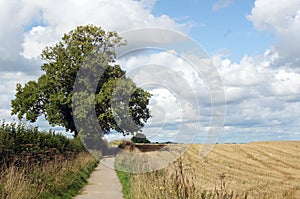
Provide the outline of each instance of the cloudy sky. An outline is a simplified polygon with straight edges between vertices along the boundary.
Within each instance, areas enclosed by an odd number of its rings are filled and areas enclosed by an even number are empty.
[[[39,56],[43,48],[58,41],[62,35],[79,25],[94,24],[106,30],[114,30],[120,33],[142,28],[161,28],[183,33],[200,46],[211,59],[222,82],[226,99],[226,115],[222,124],[222,135],[215,135],[219,142],[244,142],[266,140],[300,140],[300,44],[300,0],[275,1],[267,0],[244,1],[226,0],[203,1],[191,0],[113,0],[46,0],[42,1],[30,0],[0,0],[0,100],[0,119],[10,122],[14,119],[10,114],[10,102],[14,97],[17,82],[25,83],[29,80],[35,80],[40,74],[41,61]],[[212,101],[213,90],[209,87],[208,77],[202,74],[197,76],[196,71],[184,57],[188,52],[180,52],[175,47],[161,50],[156,49],[132,53],[117,60],[135,81],[153,94],[151,101],[152,118],[144,131],[152,141],[183,140],[186,136],[197,142],[202,142],[208,134],[212,124],[213,111],[225,104]],[[42,119],[36,124],[44,129],[49,128]],[[144,83],[139,80],[140,74],[148,80]],[[155,42],[166,42],[165,36]],[[179,40],[172,37],[169,42],[175,43]],[[154,74],[148,78],[147,73]],[[159,81],[165,78],[169,81]]]

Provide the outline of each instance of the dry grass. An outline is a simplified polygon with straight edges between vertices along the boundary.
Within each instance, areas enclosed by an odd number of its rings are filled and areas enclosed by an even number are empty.
[[[135,174],[131,175],[130,184],[130,191],[126,198],[135,199],[168,199],[172,198],[181,199],[199,199],[197,198],[225,199],[246,198],[248,194],[243,194],[241,198],[240,195],[228,191],[226,187],[225,182],[221,178],[219,184],[216,184],[215,188],[211,190],[204,190],[197,185],[200,180],[194,170],[184,163],[181,157],[179,160],[171,164],[168,168],[148,173],[139,174]]]
[[[43,165],[28,165],[25,167],[21,167],[11,166],[5,169],[3,168],[0,174],[0,198],[3,199],[17,199],[38,198],[56,198],[63,194],[65,198],[69,198],[77,192],[87,177],[81,175],[89,175],[85,172],[87,167],[91,167],[91,165],[96,163],[95,159],[86,153],[82,153],[72,160],[68,160],[56,161],[50,162]]]
[[[211,153],[206,158],[202,159],[199,156],[199,149],[203,146],[199,145],[191,145],[183,157],[168,167],[158,171],[142,174],[132,174],[130,178],[130,190],[128,198],[160,198],[180,198],[184,199],[189,198],[262,198],[279,199],[300,198],[300,142],[264,142],[260,143],[240,144],[220,144],[216,145]]]
[[[20,198],[21,195],[24,198],[36,198],[40,195],[44,188],[44,186],[40,186],[38,183],[35,187],[34,185],[29,178],[25,175],[25,171],[14,166],[13,166],[1,173],[0,182],[1,180],[1,185],[0,198]]]

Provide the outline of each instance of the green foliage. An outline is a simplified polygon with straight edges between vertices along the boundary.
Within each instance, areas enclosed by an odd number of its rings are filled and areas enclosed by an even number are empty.
[[[147,92],[140,88],[137,88],[135,84],[131,79],[125,77],[121,77],[117,79],[110,79],[104,83],[102,88],[99,93],[95,95],[96,107],[96,113],[99,119],[101,127],[107,132],[112,128],[121,133],[126,134],[135,132],[139,131],[144,124],[150,116],[150,112],[147,107],[151,94]]]
[[[141,133],[137,133],[136,135],[131,138],[131,141],[135,143],[151,143],[146,137],[145,135]]]
[[[52,131],[46,132],[41,132],[36,128],[31,127],[27,127],[21,123],[17,124],[15,123],[9,124],[5,124],[4,121],[0,127],[0,165],[4,164],[8,165],[17,160],[24,161],[24,155],[30,156],[35,161],[40,161],[44,158],[49,158],[49,160],[56,155],[60,155],[64,156],[68,154],[72,154],[75,155],[83,151],[87,151],[79,138],[70,139],[60,134],[56,134],[56,133]]]
[[[100,28],[92,25],[78,27],[62,37],[62,40],[53,46],[46,47],[41,54],[44,63],[41,68],[44,74],[39,77],[37,81],[29,81],[24,86],[17,84],[15,98],[12,102],[12,115],[18,115],[19,120],[23,118],[31,122],[35,122],[39,116],[44,115],[50,124],[62,126],[71,131],[77,136],[82,129],[76,129],[74,122],[74,112],[76,112],[76,117],[83,120],[89,117],[92,113],[87,107],[89,102],[93,102],[98,121],[103,131],[98,133],[108,133],[113,129],[121,133],[126,134],[136,132],[141,128],[150,116],[149,110],[147,107],[151,94],[136,86],[129,78],[125,76],[125,72],[117,65],[113,64],[115,60],[115,48],[126,44],[115,32],[106,32]],[[77,73],[80,68],[86,76],[78,81],[79,86],[84,91],[76,93],[76,96],[80,96],[84,100],[87,105],[78,105],[78,111],[72,109],[72,100],[74,96],[73,89]],[[96,90],[92,90],[93,80],[97,80]],[[94,124],[84,124],[92,130]],[[103,72],[100,77],[99,71]],[[113,88],[118,84],[117,89]]]

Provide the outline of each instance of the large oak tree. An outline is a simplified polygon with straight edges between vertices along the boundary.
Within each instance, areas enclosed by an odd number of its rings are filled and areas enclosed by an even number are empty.
[[[151,94],[141,88],[138,88],[130,78],[126,77],[125,71],[121,69],[119,65],[114,64],[116,56],[115,53],[115,48],[125,44],[124,40],[118,36],[116,32],[106,32],[101,28],[91,25],[78,27],[62,37],[61,41],[52,46],[49,46],[44,49],[41,55],[44,64],[40,67],[44,73],[39,77],[37,81],[29,81],[23,86],[17,83],[15,99],[12,102],[12,114],[17,115],[19,119],[24,118],[31,122],[35,122],[39,116],[44,115],[51,125],[59,125],[72,132],[76,137],[81,129],[76,129],[74,121],[74,112],[72,106],[73,89],[77,73],[82,66],[93,65],[93,67],[87,67],[88,73],[87,78],[96,78],[99,76],[96,89],[93,93],[94,106],[98,122],[102,130],[101,134],[108,133],[112,130],[125,134],[138,132],[150,116],[150,112],[147,106],[148,105]],[[79,117],[88,117],[89,112],[81,111]],[[93,74],[94,67],[100,67],[95,71],[104,71],[100,74]],[[91,57],[98,57],[90,62]],[[88,77],[91,73],[94,77]],[[116,104],[113,110],[112,104]]]

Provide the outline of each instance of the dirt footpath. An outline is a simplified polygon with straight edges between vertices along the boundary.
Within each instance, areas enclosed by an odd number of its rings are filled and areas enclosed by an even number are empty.
[[[113,167],[115,159],[115,157],[113,156],[107,156],[102,158],[99,164],[88,180],[88,185],[84,187],[79,195],[74,198],[75,199],[122,199],[123,197],[122,191],[122,187],[117,176]]]

